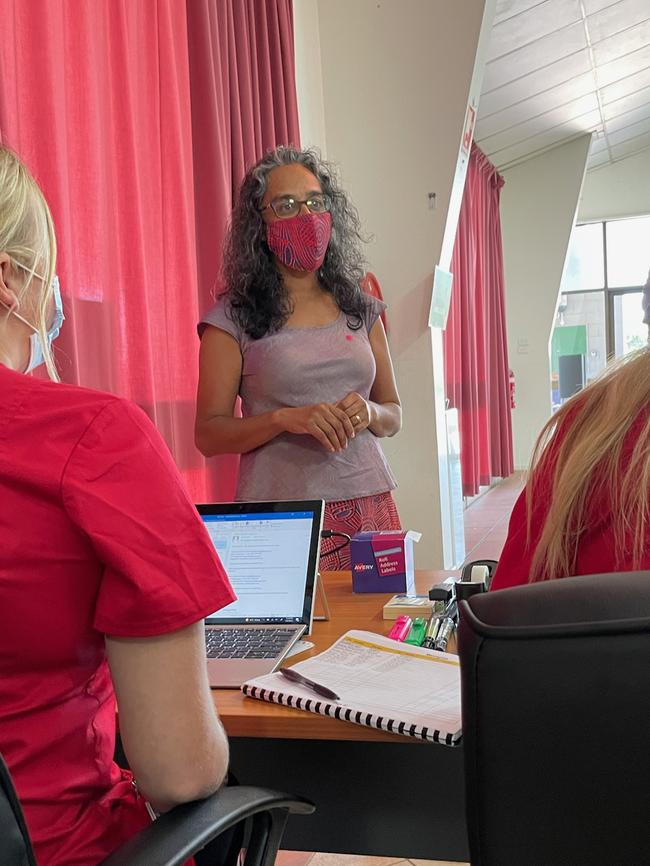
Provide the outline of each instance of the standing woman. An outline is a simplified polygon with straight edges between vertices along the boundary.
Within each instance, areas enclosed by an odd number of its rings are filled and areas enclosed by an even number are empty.
[[[224,252],[224,293],[200,323],[201,346],[195,441],[205,456],[227,453],[242,454],[237,499],[244,501],[322,498],[326,500],[325,528],[352,534],[360,530],[401,528],[391,491],[397,486],[378,439],[396,434],[401,426],[401,408],[386,336],[380,316],[386,305],[364,294],[359,285],[363,275],[358,216],[331,170],[313,151],[281,146],[261,159],[245,176],[233,214]],[[323,545],[326,568],[349,568],[349,551],[327,555],[328,547]],[[233,417],[237,395],[241,397],[243,418]]]

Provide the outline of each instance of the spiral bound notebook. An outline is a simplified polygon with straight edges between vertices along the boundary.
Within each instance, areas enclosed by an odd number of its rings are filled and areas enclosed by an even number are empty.
[[[354,630],[346,633],[325,652],[294,665],[293,669],[337,694],[341,701],[335,702],[321,698],[307,687],[290,682],[277,672],[253,679],[241,685],[246,696],[292,707],[393,733],[455,746],[461,737],[460,667],[458,657],[396,642],[372,633]]]

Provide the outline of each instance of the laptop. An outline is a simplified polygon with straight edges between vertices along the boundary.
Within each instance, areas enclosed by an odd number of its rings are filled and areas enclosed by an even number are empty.
[[[206,650],[210,685],[214,688],[236,688],[249,679],[275,670],[303,634],[311,631],[324,506],[323,500],[305,501],[201,504],[196,506],[231,581],[238,600],[206,618]]]

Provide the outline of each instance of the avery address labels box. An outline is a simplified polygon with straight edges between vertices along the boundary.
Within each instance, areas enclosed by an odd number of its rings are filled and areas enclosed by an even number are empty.
[[[356,533],[350,542],[353,591],[359,593],[394,593],[415,594],[414,563],[413,544],[421,539],[421,534],[412,530],[386,530]]]

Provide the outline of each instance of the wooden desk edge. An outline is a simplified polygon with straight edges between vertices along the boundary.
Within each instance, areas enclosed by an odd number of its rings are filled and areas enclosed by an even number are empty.
[[[245,712],[240,715],[230,714],[224,721],[224,726],[229,737],[250,737],[270,739],[288,739],[352,741],[401,742],[424,742],[414,738],[406,737],[319,715],[271,704],[273,711],[267,715],[256,712],[252,714]],[[256,699],[243,697],[245,704]]]

